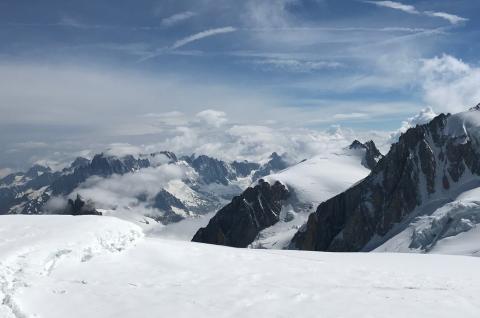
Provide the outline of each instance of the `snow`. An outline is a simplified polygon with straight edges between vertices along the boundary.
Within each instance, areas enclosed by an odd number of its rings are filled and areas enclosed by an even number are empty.
[[[64,216],[18,216],[2,216],[0,230],[0,317],[4,318],[17,317],[30,317],[20,309],[15,296],[18,291],[30,287],[33,282],[42,277],[49,277],[59,264],[68,263],[77,264],[88,261],[99,255],[103,255],[107,253],[117,253],[132,245],[144,235],[141,229],[131,223],[114,218],[89,216],[82,217]]]
[[[480,187],[460,193],[452,202],[441,205],[430,214],[423,215],[416,218],[402,231],[375,250],[377,252],[407,252],[428,253],[461,255],[480,256]]]
[[[136,225],[110,217],[4,216],[0,225],[1,240],[0,247],[0,271],[4,300],[0,317],[95,318],[113,317],[128,318],[160,316],[171,317],[353,317],[480,317],[480,276],[476,275],[480,264],[480,258],[459,256],[371,253],[339,254],[311,252],[240,249],[161,239],[153,236],[142,237]],[[94,257],[85,257],[86,253],[88,249],[95,251]]]
[[[353,152],[348,151],[340,152],[317,156],[284,170],[279,173],[268,176],[263,179],[271,183],[278,180],[289,188],[293,190],[300,202],[304,203],[308,203],[316,205],[344,191],[350,187],[355,183],[366,177],[371,171],[361,165],[361,158]]]
[[[287,248],[294,235],[307,220],[310,213],[314,212],[320,203],[344,191],[367,176],[371,172],[361,164],[366,151],[350,150],[346,149],[338,152],[324,154],[299,163],[278,173],[267,176],[263,179],[271,184],[278,180],[285,185],[294,197],[290,199],[287,205],[283,207],[284,213],[288,210],[289,218],[280,220],[277,224],[262,231],[249,247],[256,248],[281,249]]]

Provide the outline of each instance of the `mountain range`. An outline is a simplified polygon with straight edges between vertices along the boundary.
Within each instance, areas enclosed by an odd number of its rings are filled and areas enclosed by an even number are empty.
[[[428,123],[411,128],[401,135],[384,156],[372,140],[364,143],[355,140],[347,147],[292,164],[286,156],[274,153],[262,163],[243,161],[226,162],[206,155],[177,157],[174,153],[166,151],[135,156],[131,155],[119,157],[97,153],[92,159],[78,158],[61,171],[53,171],[47,167],[36,165],[27,171],[11,174],[0,180],[0,214],[101,214],[123,217],[136,214],[148,224],[149,218],[166,225],[216,212],[207,223],[199,225],[191,235],[194,242],[240,247],[341,252],[375,251],[398,252],[442,252],[477,255],[480,247],[476,242],[480,235],[476,225],[480,222],[480,143],[480,105],[465,112],[456,114],[440,114]],[[139,183],[148,182],[152,172],[168,173],[158,168],[179,168],[184,173],[166,181],[153,180],[154,192],[132,190],[132,201],[108,205],[93,194],[112,188],[124,188],[130,181],[121,177],[141,177]],[[56,198],[63,198],[62,204],[51,205]],[[103,188],[97,185],[107,181]]]
[[[243,184],[248,184],[257,178],[270,174],[289,165],[288,160],[274,152],[263,164],[244,161],[227,162],[203,155],[178,157],[172,152],[165,151],[150,154],[136,156],[130,155],[120,157],[97,153],[91,160],[84,158],[77,158],[67,167],[59,171],[53,171],[49,167],[35,165],[26,172],[17,172],[0,179],[0,214],[77,214],[73,203],[90,206],[91,214],[100,214],[106,210],[116,210],[115,206],[111,208],[100,206],[91,198],[82,198],[78,193],[93,186],[88,183],[93,179],[97,183],[121,176],[126,177],[146,173],[147,178],[160,167],[174,167],[186,173],[170,181],[165,186],[159,183],[151,196],[146,193],[138,193],[134,195],[136,200],[145,204],[156,215],[147,215],[165,224],[179,221],[188,216],[205,214],[219,208],[244,189]],[[50,203],[57,198],[65,198],[63,205],[53,207]]]
[[[411,128],[401,135],[398,142],[394,143],[386,155],[381,155],[373,143],[353,142],[348,151],[361,151],[365,154],[359,163],[372,170],[362,176],[351,178],[349,185],[339,191],[325,185],[325,177],[335,179],[341,178],[343,170],[327,168],[328,173],[312,180],[306,177],[330,165],[324,161],[305,169],[301,167],[308,161],[266,178],[274,186],[268,187],[261,183],[247,190],[215,215],[206,227],[199,230],[192,241],[224,245],[239,246],[237,237],[250,238],[240,246],[266,247],[265,243],[256,246],[254,242],[262,239],[262,234],[269,233],[274,240],[268,239],[269,248],[276,247],[302,250],[344,252],[372,251],[433,252],[447,251],[454,254],[480,255],[480,232],[477,227],[480,220],[478,195],[480,191],[480,104],[465,112],[457,114],[441,114],[428,123]],[[280,232],[268,233],[280,222],[284,211],[278,206],[287,206],[293,199],[310,191],[330,188],[332,196],[323,196],[319,193],[313,193],[319,204],[300,226],[289,227],[279,226]],[[338,162],[338,153],[328,163]],[[283,195],[285,189],[276,183],[285,185],[289,195]],[[343,169],[351,172],[351,166],[344,165]],[[257,236],[252,235],[252,228],[256,230]],[[239,215],[244,215],[240,223]]]

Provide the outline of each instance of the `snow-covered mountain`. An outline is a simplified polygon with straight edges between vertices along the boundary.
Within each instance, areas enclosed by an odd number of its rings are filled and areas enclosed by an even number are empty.
[[[299,230],[292,242],[292,248],[322,251],[396,251],[443,252],[466,254],[478,254],[480,243],[476,240],[477,226],[480,220],[477,207],[478,191],[468,192],[480,186],[480,105],[465,112],[453,115],[449,114],[441,114],[427,124],[411,128],[402,135],[397,143],[393,144],[389,152],[376,166],[368,177],[350,189],[320,204],[315,213],[311,214],[306,225]]]
[[[365,145],[355,141],[351,146],[333,153],[327,153],[301,162],[277,173],[271,174],[265,177],[234,199],[214,216],[206,227],[199,230],[194,237],[192,241],[238,247],[275,248],[279,249],[287,247],[293,236],[306,221],[308,216],[314,209],[321,202],[345,190],[356,182],[367,176],[370,171],[365,167],[365,162],[373,162],[381,155],[372,141]],[[377,151],[367,151],[368,147]]]
[[[177,158],[173,152],[165,151],[143,155],[118,157],[104,154],[95,155],[92,159],[78,158],[61,171],[53,171],[47,167],[36,165],[24,173],[20,172],[9,175],[0,180],[0,214],[103,214],[124,216],[130,213],[148,216],[164,223],[176,222],[190,216],[201,215],[218,209],[244,190],[254,179],[287,166],[287,161],[275,153],[263,164],[242,161],[226,162],[203,155]],[[78,208],[85,205],[90,208]]]
[[[217,213],[210,221],[208,225],[197,232],[192,241],[223,245],[260,248],[285,248],[320,251],[364,251],[442,253],[470,255],[478,255],[480,247],[477,225],[480,221],[480,200],[477,196],[480,185],[480,105],[462,113],[439,115],[430,122],[407,130],[391,148],[387,155],[383,156],[372,141],[363,144],[356,140],[342,152],[315,157],[264,178],[257,186],[250,188]]]

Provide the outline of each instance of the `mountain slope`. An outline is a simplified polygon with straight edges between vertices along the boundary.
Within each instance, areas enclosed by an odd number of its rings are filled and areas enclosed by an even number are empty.
[[[303,224],[314,206],[349,187],[366,176],[370,171],[360,164],[364,159],[365,152],[361,153],[347,149],[337,152],[319,156],[301,162],[275,174],[268,175],[257,184],[249,188],[240,196],[234,198],[231,203],[219,211],[206,227],[200,229],[194,237],[192,241],[214,244],[242,247],[250,246],[260,248],[285,248],[299,227]],[[258,198],[264,197],[263,188],[269,191],[266,197],[281,198],[281,200],[268,200],[263,204],[257,204]],[[225,239],[226,233],[229,238]]]
[[[223,208],[213,217],[205,228],[200,228],[191,241],[197,242],[238,247],[246,247],[253,241],[260,231],[278,222],[279,220],[283,202],[287,200],[289,195],[288,191],[285,186],[278,182],[271,185],[261,179],[256,187],[250,187],[239,196],[235,197],[232,202]]]
[[[400,137],[399,142],[393,145],[388,153],[376,166],[366,179],[344,192],[320,204],[315,213],[311,214],[306,225],[299,230],[292,241],[291,247],[298,249],[324,251],[353,251],[372,250],[403,230],[418,215],[429,215],[439,207],[453,200],[455,196],[464,191],[478,186],[480,170],[480,155],[479,137],[480,111],[476,107],[469,111],[454,115],[440,115],[427,124],[410,129]]]

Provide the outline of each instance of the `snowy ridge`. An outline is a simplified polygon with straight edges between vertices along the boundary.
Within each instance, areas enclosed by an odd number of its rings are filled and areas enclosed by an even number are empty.
[[[77,263],[90,261],[94,257],[102,254],[119,252],[134,245],[144,235],[139,227],[130,223],[114,218],[104,217],[100,218],[92,216],[75,217],[67,216],[2,216],[2,222],[0,226],[1,237],[0,242],[0,299],[2,299],[0,307],[0,318],[18,318],[29,317],[21,309],[16,300],[17,289],[27,287],[39,277],[50,276],[59,263]]]
[[[316,207],[322,202],[347,189],[367,176],[370,170],[363,165],[365,151],[346,149],[342,151],[329,154],[320,155],[304,161],[277,173],[265,177],[264,180],[272,184],[277,180],[285,185],[293,195],[287,204],[283,206],[280,221],[274,225],[262,231],[249,247],[256,248],[281,249],[288,248],[291,240],[295,234],[307,220],[310,213],[314,212]]]

